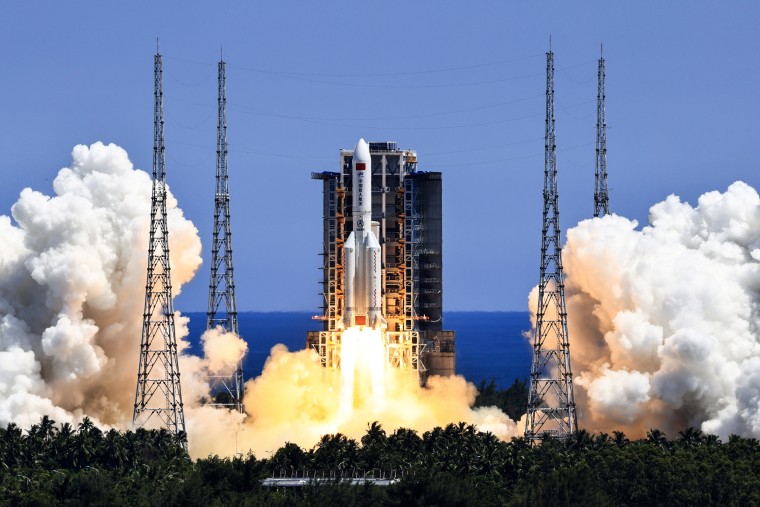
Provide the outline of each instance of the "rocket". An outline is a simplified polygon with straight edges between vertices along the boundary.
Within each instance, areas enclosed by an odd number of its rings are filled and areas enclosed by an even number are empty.
[[[345,328],[356,326],[368,326],[374,328],[384,328],[388,326],[382,315],[381,274],[381,249],[378,239],[372,229],[371,159],[368,143],[360,138],[355,148],[352,163],[352,178],[353,230],[344,243],[344,309],[342,323]]]

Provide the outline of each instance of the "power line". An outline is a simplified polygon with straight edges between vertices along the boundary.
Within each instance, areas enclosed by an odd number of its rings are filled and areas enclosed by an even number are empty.
[[[253,67],[237,66],[230,65],[234,68],[255,72],[276,77],[281,77],[293,80],[327,85],[366,88],[418,89],[468,87],[502,83],[535,77],[543,75],[542,73],[534,73],[504,78],[457,83],[412,84],[404,83],[383,84],[377,83],[355,83],[316,79],[312,77],[349,77],[338,74],[306,73],[290,73],[266,70]],[[175,60],[204,65],[208,63],[174,57]],[[358,74],[350,77],[376,77],[387,74]],[[596,62],[589,61],[566,67],[566,69],[575,68]],[[407,75],[402,73],[389,73],[388,77]],[[478,64],[484,66],[490,64]]]
[[[398,120],[433,117],[470,112],[487,109],[491,109],[530,100],[542,96],[542,94],[536,94],[507,101],[464,108],[455,110],[407,115],[395,116],[363,117],[325,117],[301,115],[292,115],[273,112],[260,109],[242,104],[234,105],[229,109],[239,112],[249,114],[287,119],[315,122],[335,122],[368,121]],[[169,97],[171,101],[175,101],[193,105],[200,107],[212,109],[216,107],[215,105],[205,104],[175,97]],[[582,104],[589,103],[584,101]]]
[[[320,77],[372,77],[422,75],[426,74],[441,73],[481,68],[526,60],[543,56],[543,53],[483,63],[449,67],[434,69],[427,69],[411,71],[380,73],[357,73],[349,74],[327,73],[315,73],[283,71],[239,65],[227,64],[232,68],[253,72],[281,76]],[[212,63],[199,61],[180,57],[164,56],[168,59],[201,65],[213,65]]]
[[[318,159],[311,157],[299,155],[288,155],[281,153],[274,153],[254,150],[235,148],[231,145],[228,145],[228,152],[235,153],[240,153],[257,155],[300,160],[304,161],[315,162],[320,164],[327,163],[334,163],[333,158]],[[173,143],[177,144],[210,150],[214,150],[215,148],[211,146],[174,140]]]
[[[475,165],[500,164],[507,162],[522,160],[541,157],[542,153],[534,154],[502,159],[483,161],[466,161],[462,163],[440,164],[430,164],[436,167],[464,167],[464,168]],[[558,152],[565,152],[587,147],[595,143],[585,143],[583,144],[577,145],[559,150],[555,150]]]
[[[484,151],[492,149],[500,148],[517,145],[527,144],[529,143],[543,140],[543,137],[536,138],[508,143],[504,143],[496,145],[481,147],[454,150],[435,152],[426,152],[425,155],[426,159],[431,156],[441,155],[445,155],[457,153],[471,152],[476,151]]]

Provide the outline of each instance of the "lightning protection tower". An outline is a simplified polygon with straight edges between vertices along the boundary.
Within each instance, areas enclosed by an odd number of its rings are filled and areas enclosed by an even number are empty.
[[[602,55],[598,61],[598,84],[597,107],[596,159],[595,170],[594,213],[594,217],[598,217],[603,216],[609,213],[608,204],[609,199],[608,193],[606,157],[607,152],[606,139],[606,120],[605,97],[605,61]]]
[[[139,426],[146,425],[152,419],[158,419],[162,425],[174,434],[185,433],[185,426],[176,341],[170,267],[169,244],[166,201],[166,186],[162,78],[162,59],[158,50],[154,60],[155,101],[154,106],[154,139],[151,219],[148,252],[147,278],[137,383],[132,424]]]
[[[230,203],[227,162],[226,87],[225,63],[222,59],[218,64],[218,115],[214,221],[212,247],[211,271],[207,317],[207,330],[220,326],[225,332],[239,334],[232,256],[232,237],[230,225]],[[212,391],[219,391],[223,396],[217,396],[215,405],[228,407],[243,413],[243,372],[241,359],[234,372],[220,373],[210,377]]]
[[[571,368],[561,253],[557,179],[554,103],[554,56],[551,48],[547,55],[546,119],[545,130],[545,162],[543,222],[538,306],[533,344],[533,355],[530,382],[525,437],[533,442],[543,439],[547,435],[564,440],[571,436],[578,430]]]

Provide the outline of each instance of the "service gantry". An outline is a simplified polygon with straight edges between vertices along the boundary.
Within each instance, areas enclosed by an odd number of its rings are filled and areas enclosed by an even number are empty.
[[[570,438],[577,430],[577,420],[571,368],[561,252],[557,178],[554,102],[554,55],[551,49],[547,54],[546,118],[545,129],[545,156],[543,220],[538,306],[534,336],[525,437],[533,443],[548,436],[561,439]]]
[[[152,418],[159,420],[150,424],[160,424],[174,434],[184,434],[185,426],[178,360],[170,270],[169,239],[167,212],[162,79],[162,59],[158,50],[154,60],[154,137],[151,218],[148,251],[147,280],[133,421],[134,426],[148,425]]]
[[[455,368],[455,331],[443,330],[442,261],[442,173],[419,170],[416,151],[400,149],[395,141],[369,142],[373,218],[377,223],[377,237],[381,246],[383,315],[388,325],[384,337],[387,364],[394,368],[415,372],[424,385],[430,375],[453,376]],[[322,365],[328,368],[339,368],[342,333],[339,325],[344,307],[344,240],[353,230],[352,205],[352,150],[340,150],[339,172],[326,171],[312,174],[312,178],[323,181],[323,213],[322,278],[323,312],[318,318],[324,322],[322,331],[307,331],[307,347],[317,351]]]
[[[230,203],[227,160],[226,88],[225,63],[222,59],[218,64],[218,114],[214,218],[211,269],[207,317],[207,329],[221,327],[223,331],[239,335],[238,318],[236,307],[234,275],[232,256],[232,235],[230,225]],[[219,372],[209,377],[212,394],[216,394],[213,405],[228,407],[243,413],[243,371],[241,358],[234,372]]]
[[[594,217],[599,217],[609,214],[608,204],[609,204],[606,157],[607,153],[606,136],[605,82],[605,61],[602,55],[598,61],[598,84],[597,107],[596,150],[595,177],[594,206]]]

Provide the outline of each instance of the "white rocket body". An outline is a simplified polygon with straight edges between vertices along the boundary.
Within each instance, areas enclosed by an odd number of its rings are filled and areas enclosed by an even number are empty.
[[[367,326],[375,328],[388,326],[382,315],[381,247],[372,229],[371,159],[368,144],[361,138],[355,147],[352,164],[352,179],[353,229],[344,243],[344,302],[343,327],[360,326]]]

